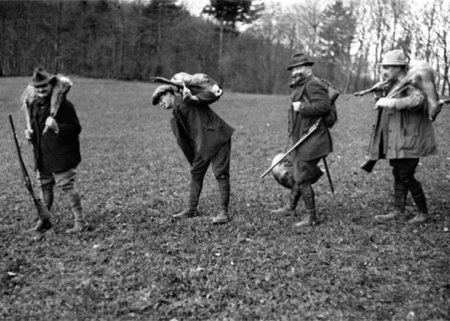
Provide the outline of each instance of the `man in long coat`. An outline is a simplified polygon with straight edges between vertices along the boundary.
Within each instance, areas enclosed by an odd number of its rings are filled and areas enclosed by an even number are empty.
[[[189,198],[186,210],[172,216],[173,219],[197,216],[197,207],[202,189],[204,177],[211,163],[218,184],[221,202],[219,214],[213,218],[213,224],[227,223],[230,219],[228,208],[230,196],[230,161],[231,139],[234,129],[212,110],[209,105],[191,94],[189,90],[185,87],[182,94],[169,85],[162,85],[157,88],[153,94],[152,99],[153,106],[159,104],[162,108],[173,109],[173,117],[170,121],[172,130],[179,146],[183,152],[191,166],[191,177]]]
[[[50,112],[51,106],[51,95],[57,77],[49,73],[44,68],[36,68],[32,77],[31,85],[36,93],[36,98],[26,103],[27,113],[30,119],[30,128],[25,129],[25,136],[32,143],[38,180],[46,207],[50,210],[54,199],[54,189],[55,185],[61,189],[68,198],[74,217],[74,227],[65,231],[69,233],[80,232],[85,226],[80,197],[74,186],[77,175],[76,169],[81,161],[79,137],[81,126],[73,104],[64,97],[61,102],[56,115],[52,116]],[[52,224],[48,221],[41,221],[34,227],[34,231],[43,232],[51,228]]]
[[[320,159],[327,156],[332,150],[332,143],[331,136],[327,127],[321,119],[331,113],[331,105],[327,90],[320,79],[314,76],[312,72],[312,65],[315,63],[302,53],[297,53],[293,55],[291,65],[287,68],[292,71],[293,81],[291,84],[292,89],[291,100],[292,103],[289,109],[289,133],[293,145],[318,121],[318,127],[292,154],[294,184],[290,193],[289,200],[285,206],[277,210],[271,212],[275,214],[294,214],[298,202],[301,196],[307,211],[306,215],[302,221],[295,224],[299,227],[318,224],[319,220],[316,212],[314,192],[312,185],[320,178],[323,173],[318,166]]]
[[[418,214],[408,222],[411,223],[423,223],[429,218],[426,198],[421,184],[414,176],[420,158],[436,153],[437,149],[432,122],[429,118],[426,98],[420,89],[409,84],[394,98],[388,98],[382,97],[377,100],[375,107],[378,111],[377,118],[371,138],[369,149],[369,159],[373,161],[380,159],[388,159],[393,170],[394,182],[394,204],[392,211],[384,215],[376,215],[376,220],[388,220],[396,218],[404,214],[407,195],[409,190],[418,210]],[[383,73],[386,79],[390,80],[390,85],[380,96],[386,96],[404,79],[408,71],[408,62],[402,50],[393,50],[386,53],[381,64]]]

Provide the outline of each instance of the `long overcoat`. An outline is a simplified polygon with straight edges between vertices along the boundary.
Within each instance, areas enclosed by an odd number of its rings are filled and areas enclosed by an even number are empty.
[[[32,140],[35,163],[35,168],[42,173],[49,174],[61,172],[77,167],[81,160],[79,137],[81,130],[80,123],[73,104],[64,98],[61,103],[55,118],[59,130],[57,134],[50,128],[44,135],[43,132],[46,120],[50,113],[50,97],[42,99],[35,99],[28,105],[31,127],[33,131]]]
[[[173,116],[170,121],[172,130],[177,142],[190,164],[192,165],[195,155],[198,154],[203,159],[207,161],[211,159],[219,150],[223,145],[229,141],[234,131],[234,129],[212,110],[209,105],[203,102],[197,102],[188,100],[184,100],[177,93],[176,98],[176,105],[173,109]]]
[[[321,117],[327,116],[331,111],[331,105],[327,90],[323,85],[321,80],[311,75],[301,82],[293,87],[293,91],[291,95],[291,102],[301,102],[301,107],[298,112],[294,111],[292,104],[289,109],[289,132],[293,146],[302,136],[306,134],[311,127]],[[328,155],[332,150],[332,139],[328,128],[321,122],[317,130],[302,143],[293,153],[293,161],[307,161],[324,157]]]
[[[428,114],[427,101],[423,93],[418,89],[410,85],[402,92],[395,102],[395,108],[380,108],[377,113],[377,117],[372,132],[369,147],[369,160],[376,160],[382,158],[390,159],[413,158],[417,158],[435,154],[437,149],[432,121],[429,118]],[[383,150],[380,150],[381,145]]]

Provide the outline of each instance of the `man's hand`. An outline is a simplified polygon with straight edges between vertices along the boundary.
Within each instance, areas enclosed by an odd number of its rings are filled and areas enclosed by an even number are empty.
[[[192,94],[189,88],[187,88],[184,84],[183,82],[183,87],[182,91],[183,99],[190,98],[191,98]]]
[[[396,99],[394,98],[387,98],[383,97],[378,99],[375,105],[375,109],[379,109],[380,107],[391,108],[395,108]]]
[[[301,107],[302,103],[299,101],[295,101],[297,102],[293,102],[292,105],[293,109],[295,112],[299,112],[302,106]]]
[[[46,119],[44,131],[45,134],[49,128],[51,129],[57,134],[59,131],[58,125],[54,118],[50,116]]]
[[[197,101],[199,100],[198,97],[192,95],[191,91],[188,87],[187,88],[183,82],[183,87],[182,92],[183,100],[188,99],[192,101]]]
[[[32,141],[33,137],[33,135],[34,131],[32,129],[28,128],[26,129],[25,130],[25,138],[30,142]]]

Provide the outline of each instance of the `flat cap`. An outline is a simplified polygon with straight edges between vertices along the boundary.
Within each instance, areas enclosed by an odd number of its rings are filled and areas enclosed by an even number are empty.
[[[169,92],[172,94],[174,94],[174,90],[172,86],[170,85],[162,85],[158,87],[157,87],[154,92],[151,99],[152,99],[152,103],[153,105],[157,105],[161,96],[166,93]]]

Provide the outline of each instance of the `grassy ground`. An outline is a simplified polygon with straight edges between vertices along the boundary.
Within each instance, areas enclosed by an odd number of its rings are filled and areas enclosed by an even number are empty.
[[[444,110],[434,125],[440,149],[439,154],[422,160],[417,174],[426,192],[433,222],[410,228],[403,219],[383,225],[373,223],[373,215],[387,212],[392,195],[392,177],[386,162],[380,162],[370,175],[360,170],[374,117],[369,98],[342,97],[338,102],[340,121],[332,130],[336,149],[328,160],[337,193],[332,196],[327,181],[324,177],[315,186],[318,210],[327,220],[324,224],[299,232],[293,225],[300,217],[278,217],[270,214],[268,210],[282,206],[289,193],[270,177],[260,180],[259,176],[270,164],[272,157],[286,147],[288,97],[227,93],[213,108],[236,129],[232,144],[232,223],[224,226],[213,226],[210,219],[217,211],[218,192],[212,173],[208,172],[200,204],[201,217],[171,224],[169,216],[182,208],[188,193],[189,168],[169,129],[170,113],[150,106],[153,84],[99,80],[77,79],[68,97],[76,105],[83,128],[81,139],[83,161],[79,168],[78,188],[82,194],[84,209],[92,228],[81,235],[67,235],[63,232],[73,223],[66,203],[58,191],[52,215],[56,227],[38,241],[23,231],[32,226],[36,212],[20,180],[20,174],[7,119],[7,114],[12,114],[16,122],[25,159],[32,174],[32,152],[22,136],[24,119],[18,107],[18,97],[29,79],[21,78],[0,78],[0,209],[2,230],[0,236],[0,319],[13,320],[286,320],[450,320],[450,219],[449,144],[450,138],[450,111]],[[414,207],[409,199],[408,215],[414,215]]]

